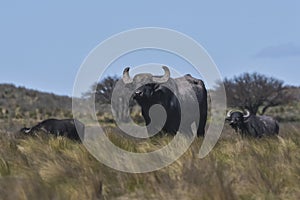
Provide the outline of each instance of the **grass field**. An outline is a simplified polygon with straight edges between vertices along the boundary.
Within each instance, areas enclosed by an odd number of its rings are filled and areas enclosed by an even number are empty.
[[[225,127],[220,140],[210,154],[202,160],[197,157],[203,138],[197,138],[186,153],[178,160],[169,166],[158,171],[141,174],[134,174],[119,172],[100,163],[90,155],[83,145],[65,138],[55,138],[50,136],[40,135],[33,137],[15,137],[1,130],[0,137],[0,199],[120,199],[231,199],[300,199],[300,122],[281,123],[280,137],[255,139],[251,138],[243,138],[232,133],[231,129]],[[120,136],[116,136],[114,128],[109,128],[107,133],[112,141],[119,146],[127,150],[133,149],[142,152],[158,149],[170,141],[170,137],[160,137],[138,142],[133,142]]]

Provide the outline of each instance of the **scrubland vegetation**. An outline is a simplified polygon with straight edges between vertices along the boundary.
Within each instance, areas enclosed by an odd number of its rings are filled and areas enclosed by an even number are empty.
[[[48,117],[54,117],[61,118],[70,116],[70,109],[65,105],[58,106],[57,102],[67,102],[54,95],[56,100],[46,98],[49,102],[45,104],[40,102],[41,98],[38,94],[34,97],[25,94],[19,97],[18,88],[14,88],[15,96],[8,92],[4,94],[10,97],[8,106],[0,103],[3,115],[0,120],[0,199],[116,199],[120,200],[139,199],[258,199],[300,199],[300,104],[296,102],[283,106],[278,106],[269,109],[266,113],[280,120],[280,131],[279,136],[258,139],[252,138],[242,138],[226,125],[218,142],[212,151],[203,159],[198,158],[199,149],[204,138],[197,138],[186,152],[177,160],[169,166],[154,172],[138,174],[133,174],[117,171],[106,166],[97,161],[86,149],[83,144],[61,137],[48,136],[42,133],[32,137],[17,134],[17,130],[25,125],[30,125]],[[115,127],[107,115],[99,119],[106,128],[106,133],[112,142],[121,148],[129,151],[146,152],[158,149],[167,144],[172,138],[168,136],[158,136],[150,139],[139,141],[133,141],[119,134],[119,130]],[[46,116],[38,110],[48,110],[37,103],[28,104],[28,108],[24,109],[25,102],[16,99],[28,97],[33,103],[32,97],[42,105],[49,105],[49,112]],[[30,118],[31,106],[36,106],[36,117]],[[17,106],[15,102],[19,102],[20,118],[16,113]],[[59,109],[55,113],[55,106]]]

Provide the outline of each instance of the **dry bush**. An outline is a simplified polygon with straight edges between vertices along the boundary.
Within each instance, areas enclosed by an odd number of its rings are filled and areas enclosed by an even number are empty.
[[[225,78],[223,82],[226,91],[227,101],[229,107],[244,109],[248,109],[252,114],[263,114],[270,108],[276,106],[282,105],[286,105],[298,99],[298,97],[294,94],[297,89],[298,88],[284,85],[284,82],[273,77],[268,77],[264,75],[256,73],[245,73],[239,76],[235,76],[231,79]],[[217,87],[215,92],[218,92],[219,88],[223,87]]]

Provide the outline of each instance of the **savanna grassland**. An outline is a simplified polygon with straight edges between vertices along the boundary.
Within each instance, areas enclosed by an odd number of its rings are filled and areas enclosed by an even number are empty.
[[[178,160],[169,166],[158,171],[144,174],[132,174],[116,171],[103,165],[90,155],[83,145],[62,137],[56,138],[41,134],[34,137],[9,137],[6,133],[1,133],[0,140],[0,189],[1,199],[131,199],[265,199],[300,199],[300,143],[299,138],[300,123],[286,123],[282,126],[281,137],[255,139],[249,138],[243,139],[238,136],[222,137],[209,155],[203,159],[197,158],[202,139],[196,139],[189,150]],[[114,135],[114,129],[110,128],[108,133],[115,144],[127,150],[134,149],[143,152],[163,146],[172,138],[166,137],[158,137],[144,142],[131,142],[124,138]]]
[[[42,133],[32,137],[16,134],[17,130],[24,125],[29,125],[42,119],[44,115],[39,112],[42,108],[37,107],[34,113],[30,114],[29,109],[21,112],[22,104],[17,107],[2,108],[2,115],[7,117],[2,117],[0,131],[0,199],[103,199],[192,199],[300,199],[300,137],[299,104],[294,104],[284,107],[276,107],[268,113],[278,118],[289,119],[280,121],[280,132],[279,136],[258,139],[252,138],[242,138],[236,134],[226,125],[218,142],[212,151],[203,159],[197,158],[203,138],[197,138],[186,152],[177,160],[169,166],[154,172],[139,174],[133,174],[116,171],[98,162],[87,150],[82,144],[62,137],[49,136]],[[108,137],[119,147],[129,151],[145,152],[155,150],[167,144],[172,138],[168,136],[159,136],[141,141],[133,141],[119,134],[117,129],[111,124],[104,124]],[[59,110],[58,115],[49,111],[47,117],[66,117],[71,113]],[[10,113],[18,111],[18,115]],[[33,100],[32,105],[36,105]]]

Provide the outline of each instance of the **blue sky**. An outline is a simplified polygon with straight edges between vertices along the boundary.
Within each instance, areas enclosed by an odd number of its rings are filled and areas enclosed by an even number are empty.
[[[0,2],[0,83],[13,83],[17,85],[49,92],[66,95],[71,95],[76,74],[81,64],[90,51],[101,42],[111,36],[120,32],[135,28],[146,27],[161,27],[176,30],[192,37],[206,49],[218,67],[223,77],[231,77],[246,72],[257,72],[283,80],[287,84],[300,86],[300,1],[294,1],[204,1],[156,1],[139,1],[135,0],[121,1],[55,1],[18,1],[13,0]],[[149,61],[149,56],[128,57],[121,66],[115,68],[111,73],[121,75],[124,66],[134,66]],[[164,63],[172,65],[177,60],[168,56],[164,57],[157,55],[152,58],[151,62]],[[186,72],[186,67],[177,65],[179,71]]]

